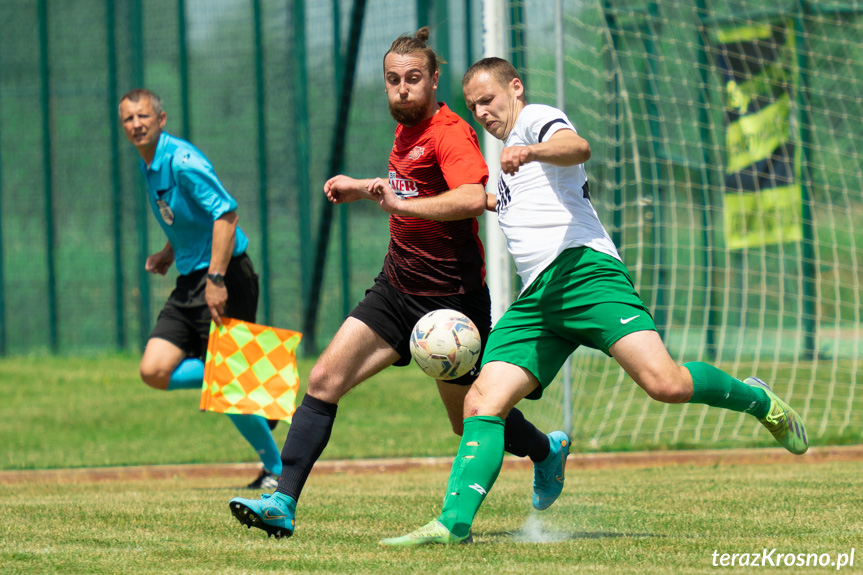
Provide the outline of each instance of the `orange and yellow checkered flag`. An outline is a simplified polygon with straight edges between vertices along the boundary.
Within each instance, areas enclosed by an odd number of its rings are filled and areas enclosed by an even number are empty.
[[[220,329],[211,322],[200,406],[201,411],[240,414],[252,414],[275,420],[292,420],[299,383],[295,352],[302,336],[299,332],[260,325],[230,318],[222,317],[223,325]]]

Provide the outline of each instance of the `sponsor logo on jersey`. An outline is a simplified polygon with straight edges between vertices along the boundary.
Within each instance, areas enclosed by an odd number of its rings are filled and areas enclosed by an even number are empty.
[[[417,183],[412,180],[403,178],[399,178],[395,171],[389,171],[389,183],[394,192],[400,199],[404,199],[408,197],[415,197],[419,195]]]
[[[417,146],[408,154],[407,158],[411,160],[416,160],[420,158],[424,154],[425,148],[423,147]]]
[[[174,215],[170,207],[165,200],[157,199],[156,202],[163,220],[167,225],[171,226],[174,221]]]
[[[505,212],[511,199],[511,193],[502,176],[498,180],[497,206],[496,210],[499,215]]]

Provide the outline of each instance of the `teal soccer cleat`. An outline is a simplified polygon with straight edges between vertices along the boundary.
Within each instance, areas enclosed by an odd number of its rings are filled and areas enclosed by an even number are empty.
[[[555,431],[548,434],[550,445],[550,453],[544,461],[534,464],[534,478],[532,503],[534,508],[538,510],[544,510],[551,506],[559,496],[564,484],[565,466],[569,453],[571,440],[564,431]]]
[[[805,427],[799,415],[773,392],[767,383],[756,377],[751,377],[744,380],[746,384],[763,389],[771,400],[770,409],[767,416],[759,421],[767,428],[777,441],[791,453],[799,455],[804,454],[808,449],[808,440]]]
[[[271,494],[263,494],[260,499],[233,498],[229,503],[232,514],[242,524],[249,528],[254,527],[264,530],[270,536],[274,536],[278,539],[282,537],[290,537],[293,533],[295,525],[295,515],[296,501],[292,498],[279,492]]]
[[[433,544],[466,544],[472,542],[472,536],[469,534],[463,537],[459,537],[453,534],[442,524],[439,521],[435,520],[406,535],[399,537],[384,539],[379,542],[382,546],[405,547]]]

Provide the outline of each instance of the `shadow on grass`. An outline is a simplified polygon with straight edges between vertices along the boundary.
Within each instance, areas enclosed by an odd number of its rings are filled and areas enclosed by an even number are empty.
[[[543,518],[535,514],[527,517],[520,531],[505,533],[516,542],[523,543],[551,543],[572,540],[603,539],[628,538],[652,538],[665,536],[651,533],[628,533],[597,531],[592,532],[584,531],[573,532],[559,529],[544,522]]]
[[[667,535],[648,533],[593,532],[582,531],[572,532],[547,530],[542,532],[525,532],[524,530],[515,532],[486,532],[482,533],[483,538],[488,537],[493,538],[510,539],[517,543],[552,543],[570,540],[588,540],[630,538],[663,538]]]
[[[603,539],[626,538],[661,538],[666,536],[662,535],[650,533],[629,533],[607,532],[576,532],[568,534],[567,539]]]

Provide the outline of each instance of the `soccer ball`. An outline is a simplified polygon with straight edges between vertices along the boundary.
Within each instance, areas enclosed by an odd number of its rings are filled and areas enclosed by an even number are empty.
[[[453,380],[466,374],[475,366],[481,350],[481,337],[474,323],[463,313],[450,309],[438,309],[423,316],[415,325],[410,338],[410,349],[412,356],[423,372],[437,380]]]

